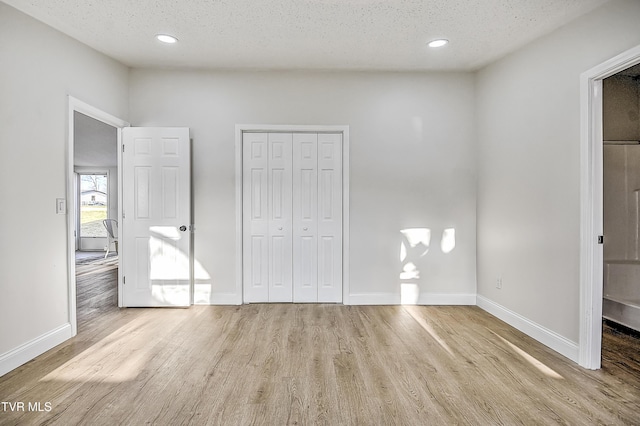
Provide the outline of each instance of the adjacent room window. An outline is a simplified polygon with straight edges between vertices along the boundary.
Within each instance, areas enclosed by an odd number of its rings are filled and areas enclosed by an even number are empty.
[[[107,237],[107,233],[102,221],[108,217],[108,183],[107,174],[103,173],[79,173],[80,187],[80,236],[83,238]]]

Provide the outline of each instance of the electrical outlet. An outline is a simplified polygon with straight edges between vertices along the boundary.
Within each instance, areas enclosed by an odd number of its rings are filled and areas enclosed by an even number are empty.
[[[502,277],[498,277],[496,281],[496,288],[498,289],[502,289]]]

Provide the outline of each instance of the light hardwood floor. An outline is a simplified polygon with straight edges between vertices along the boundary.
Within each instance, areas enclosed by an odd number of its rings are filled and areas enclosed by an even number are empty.
[[[0,378],[1,401],[51,403],[51,412],[0,412],[0,424],[45,424],[274,425],[297,424],[347,425],[550,424],[640,424],[640,378],[638,372],[605,359],[603,370],[587,371],[476,307],[345,306],[284,304],[231,306],[195,306],[189,309],[115,309],[115,291],[106,296],[79,289],[80,335]],[[114,281],[115,270],[104,273],[103,284]]]

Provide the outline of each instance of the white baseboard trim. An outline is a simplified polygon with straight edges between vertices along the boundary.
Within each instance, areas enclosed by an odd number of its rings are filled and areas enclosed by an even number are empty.
[[[349,305],[397,305],[401,303],[400,294],[392,293],[367,293],[363,294],[349,294]]]
[[[477,306],[515,328],[573,361],[577,363],[579,356],[579,348],[578,344],[526,318],[521,315],[510,310],[482,296],[477,295]]]
[[[476,294],[447,294],[425,293],[419,295],[416,305],[476,305]],[[396,293],[369,293],[365,294],[353,294],[349,295],[349,305],[398,305],[402,304],[401,295]]]
[[[419,305],[472,305],[472,306],[476,305],[476,294],[422,294],[420,295],[416,304]]]
[[[221,294],[216,293],[211,296],[211,299],[213,300],[205,302],[197,301],[193,304],[198,305],[242,305],[242,297],[234,293],[227,293]]]
[[[421,294],[415,304],[418,305],[476,305],[476,294],[447,294],[427,293]],[[366,293],[364,294],[351,294],[348,298],[348,302],[344,305],[398,305],[402,304],[400,293]],[[234,293],[226,294],[215,294],[211,297],[212,301],[196,301],[194,305],[239,305],[243,303],[241,297]]]
[[[72,329],[71,324],[67,323],[36,338],[12,350],[0,355],[0,377],[58,345],[72,337]]]

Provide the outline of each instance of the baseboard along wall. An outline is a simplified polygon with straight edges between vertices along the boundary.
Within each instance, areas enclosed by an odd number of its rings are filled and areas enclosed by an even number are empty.
[[[547,328],[540,325],[514,312],[495,302],[478,294],[476,305],[482,309],[543,344],[573,361],[577,363],[579,356],[579,347],[578,343],[572,341]]]
[[[15,369],[47,351],[62,343],[72,337],[72,329],[71,324],[67,323],[29,341],[8,352],[0,355],[0,377]]]

